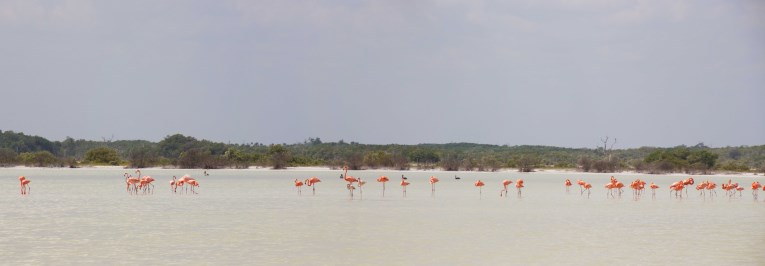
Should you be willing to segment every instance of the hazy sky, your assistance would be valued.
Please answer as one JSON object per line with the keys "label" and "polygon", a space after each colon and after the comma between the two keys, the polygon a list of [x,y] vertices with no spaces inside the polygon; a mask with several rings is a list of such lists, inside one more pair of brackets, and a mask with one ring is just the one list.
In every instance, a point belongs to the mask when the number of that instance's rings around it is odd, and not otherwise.
{"label": "hazy sky", "polygon": [[323,140],[383,144],[470,142],[493,144],[593,147],[606,135],[619,139],[615,148],[705,143],[710,146],[765,145],[765,1],[618,1],[614,0],[506,1],[133,1],[68,1],[0,0],[0,130],[13,130],[61,141],[67,136],[98,140],[102,138],[159,140],[175,132],[221,142],[295,143],[316,136]]}

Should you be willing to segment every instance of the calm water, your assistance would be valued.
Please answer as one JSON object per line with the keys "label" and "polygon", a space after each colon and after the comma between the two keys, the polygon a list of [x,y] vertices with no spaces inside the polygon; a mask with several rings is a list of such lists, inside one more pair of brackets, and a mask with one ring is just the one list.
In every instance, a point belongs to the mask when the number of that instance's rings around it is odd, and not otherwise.
{"label": "calm water", "polygon": [[[635,175],[615,175],[623,182],[628,183],[638,177],[661,186],[654,200],[649,189],[641,199],[634,201],[628,188],[620,199],[607,198],[603,187],[611,175],[581,174],[455,173],[463,178],[454,181],[455,172],[404,172],[411,182],[405,199],[398,184],[401,172],[356,171],[349,174],[371,181],[364,187],[363,195],[350,200],[339,171],[314,171],[212,170],[206,178],[198,170],[171,170],[147,169],[142,173],[157,178],[154,195],[127,195],[121,169],[12,169],[0,169],[0,257],[3,264],[169,264],[348,265],[470,265],[545,264],[630,265],[660,264],[765,265],[765,192],[756,202],[748,189],[741,198],[729,199],[719,189],[717,198],[703,198],[690,190],[688,198],[678,199],[670,195],[666,187],[678,177]],[[169,176],[187,174],[197,177],[201,184],[198,195],[174,195],[169,190]],[[519,199],[512,188],[508,198],[499,198],[500,181],[509,177],[526,179],[523,197]],[[590,198],[580,196],[576,186],[568,195],[563,185],[565,178],[581,178],[595,186]],[[299,197],[291,181],[317,175],[321,179],[314,197],[306,187]],[[31,195],[19,196],[17,178],[25,174],[31,181]],[[391,177],[383,199],[381,185],[373,180],[382,173]],[[435,196],[431,196],[427,179],[431,174],[440,177]],[[749,187],[753,177],[733,177],[734,181]],[[481,196],[472,183],[479,178],[486,183]],[[716,183],[727,182],[728,177],[710,177]],[[709,177],[694,177],[698,181]]]}

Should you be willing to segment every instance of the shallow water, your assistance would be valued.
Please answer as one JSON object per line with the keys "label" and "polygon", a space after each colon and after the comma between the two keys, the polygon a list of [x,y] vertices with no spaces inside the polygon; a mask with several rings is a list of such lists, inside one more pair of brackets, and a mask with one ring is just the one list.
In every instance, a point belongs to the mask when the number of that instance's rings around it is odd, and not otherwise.
{"label": "shallow water", "polygon": [[[123,170],[105,169],[37,169],[9,168],[0,170],[0,256],[3,264],[176,264],[339,265],[392,265],[585,264],[589,265],[704,264],[762,265],[765,260],[765,194],[761,190],[759,200],[754,200],[750,190],[743,191],[742,197],[727,198],[719,188],[717,198],[701,197],[694,191],[682,199],[669,195],[667,186],[679,177],[636,175],[616,175],[624,184],[638,178],[661,185],[654,199],[649,190],[637,201],[627,188],[621,198],[608,198],[602,184],[608,182],[610,174],[551,174],[353,171],[349,174],[368,180],[361,196],[359,189],[351,201],[339,171],[314,171],[212,170],[210,176],[201,176],[201,170],[146,169],[142,173],[156,178],[156,192],[151,195],[129,195],[125,190]],[[170,192],[168,182],[171,176],[189,173],[200,181],[199,194],[176,195]],[[499,198],[500,180],[508,178],[526,180],[521,199],[512,188],[507,198]],[[590,197],[580,196],[576,184],[567,194],[562,183],[567,178],[574,180],[581,178],[594,185]],[[309,176],[320,177],[315,196],[305,186],[301,197],[292,185],[295,178],[304,179]],[[17,178],[21,174],[32,180],[30,196],[19,196]],[[382,185],[373,180],[382,173],[392,178],[382,198]],[[411,183],[404,198],[398,182],[401,174],[405,174]],[[433,196],[427,180],[432,174],[441,177]],[[754,178],[738,176],[732,179],[748,188]],[[729,177],[696,177],[696,181],[709,179],[718,183],[727,182]],[[479,178],[487,184],[481,192],[471,184]]]}

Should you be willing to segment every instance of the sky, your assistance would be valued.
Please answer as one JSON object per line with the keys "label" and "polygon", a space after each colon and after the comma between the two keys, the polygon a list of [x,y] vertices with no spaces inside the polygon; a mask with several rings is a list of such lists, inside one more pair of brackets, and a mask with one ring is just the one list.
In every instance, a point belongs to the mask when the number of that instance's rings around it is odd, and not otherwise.
{"label": "sky", "polygon": [[0,0],[0,128],[60,141],[69,136],[76,139],[157,140],[178,133],[209,140],[234,143],[298,143],[310,138],[371,144],[406,144],[466,142],[503,145],[541,145],[595,148],[605,136],[618,139],[614,148],[705,144],[714,147],[765,144],[765,1],[655,1],[589,0],[511,1],[394,0],[382,1],[198,1],[190,0],[80,1]]}

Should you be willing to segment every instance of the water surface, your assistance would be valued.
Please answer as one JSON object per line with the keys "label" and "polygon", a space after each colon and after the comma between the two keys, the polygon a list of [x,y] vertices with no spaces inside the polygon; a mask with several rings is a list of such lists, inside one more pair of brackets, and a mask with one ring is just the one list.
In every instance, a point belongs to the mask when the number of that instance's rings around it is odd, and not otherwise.
{"label": "water surface", "polygon": [[[621,198],[609,199],[601,185],[608,182],[610,174],[484,173],[367,171],[351,171],[351,175],[367,179],[367,186],[351,200],[338,171],[210,170],[210,176],[202,176],[202,170],[146,169],[142,173],[156,178],[156,192],[151,195],[129,195],[125,190],[123,169],[39,169],[9,168],[0,170],[0,256],[4,264],[189,264],[329,265],[430,265],[585,264],[589,265],[704,264],[762,265],[765,260],[765,193],[756,201],[747,189],[740,198],[727,198],[719,188],[717,198],[701,197],[693,190],[683,199],[672,197],[666,188],[679,177],[639,175],[615,175],[626,184],[638,177],[662,186],[654,199],[648,190],[640,199],[633,199],[629,188]],[[199,194],[176,195],[170,192],[168,182],[172,175],[182,175],[188,173],[200,180]],[[526,186],[520,199],[513,188],[507,198],[499,198],[500,180],[523,178]],[[567,194],[562,182],[567,178],[574,180],[581,178],[595,185],[589,198],[581,196],[576,186]],[[314,196],[306,187],[301,197],[292,185],[295,178],[304,179],[310,176],[322,178]],[[17,178],[21,174],[32,180],[30,196],[19,196]],[[397,182],[404,173],[411,183],[404,198]],[[383,174],[392,177],[382,198],[382,187],[374,179]],[[441,179],[433,196],[427,180],[432,174]],[[753,178],[740,176],[732,178],[748,188]],[[718,183],[727,182],[729,177],[695,177],[696,181],[708,178]],[[480,193],[472,184],[479,178],[487,184]]]}

